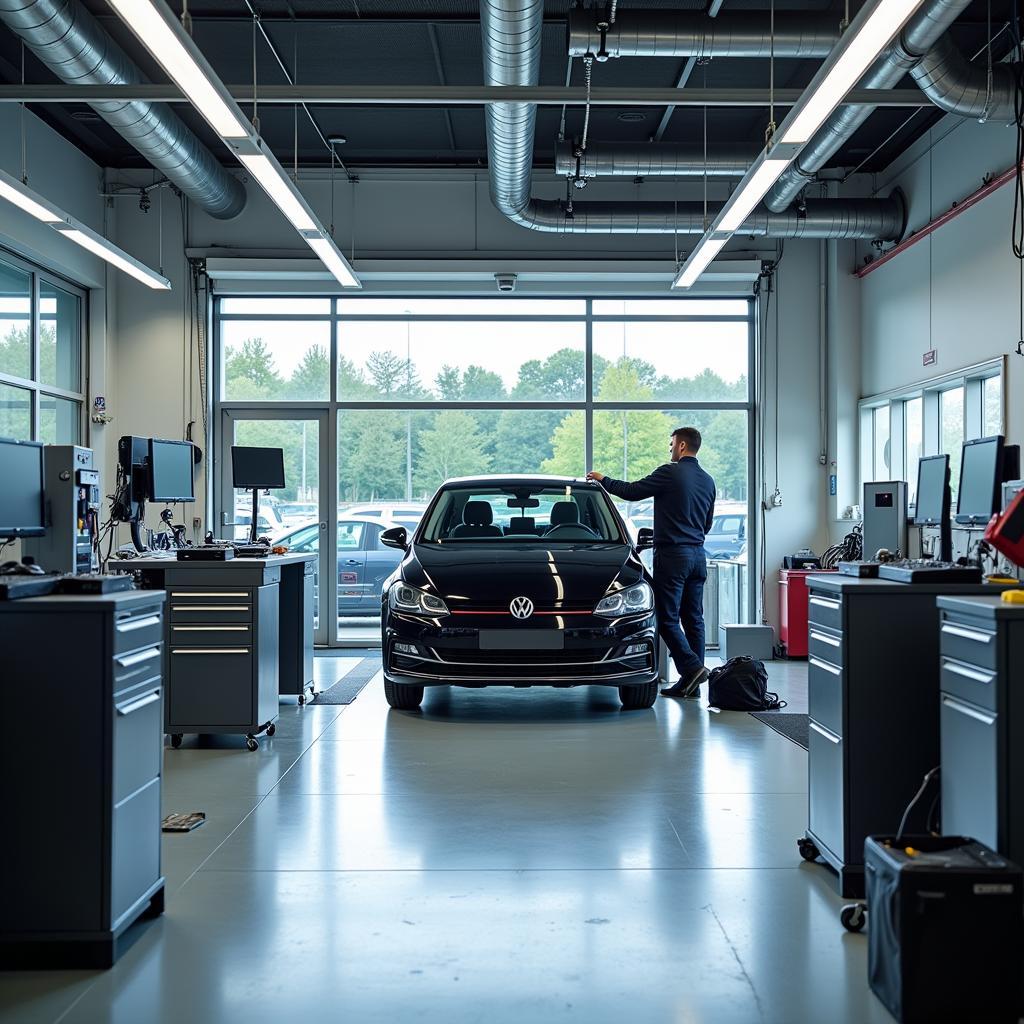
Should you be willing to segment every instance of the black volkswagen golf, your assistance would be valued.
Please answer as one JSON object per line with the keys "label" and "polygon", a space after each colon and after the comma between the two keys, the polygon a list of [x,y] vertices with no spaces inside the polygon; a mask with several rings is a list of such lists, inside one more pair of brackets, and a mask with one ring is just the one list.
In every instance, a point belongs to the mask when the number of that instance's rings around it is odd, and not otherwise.
{"label": "black volkswagen golf", "polygon": [[411,540],[401,526],[384,532],[381,542],[405,550],[405,557],[383,588],[382,641],[386,697],[392,708],[411,709],[420,705],[425,685],[573,687],[592,683],[617,687],[624,708],[650,708],[657,697],[656,631],[652,587],[637,551],[651,544],[651,531],[643,530],[635,547],[608,494],[597,484],[574,478],[535,476],[495,476],[449,480],[438,490]]}

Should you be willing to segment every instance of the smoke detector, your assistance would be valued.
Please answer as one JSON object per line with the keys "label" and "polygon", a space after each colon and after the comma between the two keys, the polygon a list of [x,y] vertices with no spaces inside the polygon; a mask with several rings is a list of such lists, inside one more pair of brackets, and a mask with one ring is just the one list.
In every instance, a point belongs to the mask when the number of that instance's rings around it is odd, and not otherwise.
{"label": "smoke detector", "polygon": [[517,277],[516,273],[496,273],[494,277],[499,292],[512,292],[516,289]]}

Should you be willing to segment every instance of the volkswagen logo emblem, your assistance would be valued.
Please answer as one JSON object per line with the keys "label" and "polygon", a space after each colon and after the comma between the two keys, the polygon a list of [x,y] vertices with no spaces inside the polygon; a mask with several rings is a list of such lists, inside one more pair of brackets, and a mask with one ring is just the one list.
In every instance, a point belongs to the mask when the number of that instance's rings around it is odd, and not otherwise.
{"label": "volkswagen logo emblem", "polygon": [[533,602],[528,598],[524,596],[518,596],[511,601],[510,606],[510,611],[513,617],[522,620],[529,618],[533,614],[534,608]]}

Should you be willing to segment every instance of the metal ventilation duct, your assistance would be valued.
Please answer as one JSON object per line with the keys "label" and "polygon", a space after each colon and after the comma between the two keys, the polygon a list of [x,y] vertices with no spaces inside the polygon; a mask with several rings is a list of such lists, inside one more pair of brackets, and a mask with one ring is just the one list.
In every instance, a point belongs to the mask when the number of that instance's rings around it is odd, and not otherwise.
{"label": "metal ventilation duct", "polygon": [[693,145],[680,145],[669,143],[589,143],[585,152],[580,156],[578,169],[574,145],[567,141],[556,146],[555,171],[561,175],[574,175],[578,172],[584,178],[603,176],[660,177],[702,177],[706,172],[709,177],[741,178],[746,172],[757,155],[748,147],[718,147],[706,160],[700,148]]}
{"label": "metal ventilation duct", "polygon": [[911,71],[912,77],[927,97],[944,111],[981,120],[1006,123],[1015,121],[1016,70],[1014,66],[1004,63],[993,65],[990,85],[987,67],[969,64],[949,37],[942,37]]}
{"label": "metal ventilation duct", "polygon": [[[699,234],[705,230],[703,204],[684,203],[590,202],[577,204],[571,216],[559,201],[534,199],[531,194],[536,107],[531,103],[503,102],[488,104],[486,114],[490,190],[493,203],[509,220],[533,230],[558,233]],[[800,237],[864,238],[890,240],[901,238],[905,224],[905,209],[900,195],[888,199],[826,200],[807,204],[807,210],[773,213],[763,209],[754,213],[736,234]],[[480,0],[485,85],[537,85],[544,0]]]}
{"label": "metal ventilation duct", "polygon": [[[209,150],[167,105],[133,101],[125,102],[97,102],[90,105],[146,159],[211,216],[226,220],[240,213],[246,202],[245,188],[224,169]],[[147,81],[140,70],[118,47],[79,0],[0,0],[0,18],[64,83],[100,85],[140,84]]]}
{"label": "metal ventilation duct", "polygon": [[[857,86],[863,89],[880,89],[893,87],[912,70],[942,37],[961,12],[968,6],[969,0],[930,0],[910,20],[897,38],[878,59]],[[774,211],[785,210],[822,167],[869,117],[875,108],[870,105],[846,105],[837,108],[780,178],[765,199],[766,205]]]}
{"label": "metal ventilation duct", "polygon": [[[726,57],[747,58],[769,58],[772,52],[771,35],[768,15],[724,13],[710,19],[704,12],[628,11],[620,12],[618,21],[603,33],[598,27],[598,10],[577,8],[570,11],[568,22],[568,51],[570,56],[582,56],[589,52],[600,60],[612,57],[634,56],[688,58]],[[836,18],[779,12],[775,16],[774,55],[785,58],[825,58],[839,40],[839,27]]]}

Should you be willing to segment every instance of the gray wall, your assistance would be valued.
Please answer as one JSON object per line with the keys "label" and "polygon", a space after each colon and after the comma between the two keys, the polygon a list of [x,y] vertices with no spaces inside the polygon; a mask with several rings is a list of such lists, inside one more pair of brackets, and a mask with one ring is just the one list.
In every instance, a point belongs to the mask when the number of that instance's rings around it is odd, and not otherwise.
{"label": "gray wall", "polygon": [[[1003,187],[860,281],[860,313],[862,320],[861,390],[863,397],[906,385],[1013,352],[1020,337],[1020,268],[1010,249],[1013,185]],[[909,197],[910,231],[916,230],[982,186],[985,177],[1003,172],[1014,164],[1014,133],[1008,128],[947,117],[909,153],[899,160],[879,179],[882,190],[899,185]],[[1024,441],[1024,360],[1014,354],[1009,359],[1007,386],[1007,433],[1012,442]],[[921,355],[931,347],[938,351],[938,365],[923,367]]]}

